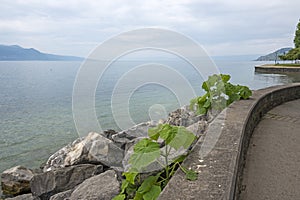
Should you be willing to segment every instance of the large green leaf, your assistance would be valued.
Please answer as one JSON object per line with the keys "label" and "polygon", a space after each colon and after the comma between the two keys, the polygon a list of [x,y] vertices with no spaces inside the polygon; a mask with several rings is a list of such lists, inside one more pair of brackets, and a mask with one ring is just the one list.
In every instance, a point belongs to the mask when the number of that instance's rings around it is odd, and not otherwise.
{"label": "large green leaf", "polygon": [[124,193],[129,184],[130,183],[126,180],[123,180],[121,186],[121,193]]}
{"label": "large green leaf", "polygon": [[158,143],[154,142],[147,138],[140,140],[134,147],[134,153],[130,156],[129,163],[131,164],[131,168],[134,168],[140,171],[141,170],[145,167],[146,167],[157,159],[160,155],[160,147]]}
{"label": "large green leaf", "polygon": [[148,129],[148,136],[153,140],[157,141],[160,135],[161,130],[162,132],[163,126],[162,124],[159,124],[157,127],[151,128]]}
{"label": "large green leaf", "polygon": [[123,174],[126,178],[127,181],[132,184],[135,184],[135,181],[134,183],[136,176],[139,174],[135,172],[123,172]]}
{"label": "large green leaf", "polygon": [[168,124],[163,124],[163,128],[160,132],[160,138],[162,138],[165,142],[166,146],[167,145],[173,140],[177,133],[177,128],[174,126],[172,126]]}
{"label": "large green leaf", "polygon": [[138,189],[138,192],[143,194],[144,193],[148,192],[155,183],[156,183],[159,176],[150,176],[146,178]]}
{"label": "large green leaf", "polygon": [[177,129],[176,132],[177,132],[175,136],[169,144],[172,147],[177,150],[181,147],[185,148],[183,149],[188,149],[193,142],[196,138],[196,137],[193,133],[189,131],[184,127],[173,127]]}
{"label": "large green leaf", "polygon": [[142,194],[138,192],[136,192],[134,197],[133,200],[143,200],[143,194]]}
{"label": "large green leaf", "polygon": [[221,75],[222,80],[224,83],[229,81],[231,77],[230,75],[222,74]]}
{"label": "large green leaf", "polygon": [[153,185],[149,191],[143,195],[144,200],[156,200],[160,194],[161,192],[161,187],[156,185]]}

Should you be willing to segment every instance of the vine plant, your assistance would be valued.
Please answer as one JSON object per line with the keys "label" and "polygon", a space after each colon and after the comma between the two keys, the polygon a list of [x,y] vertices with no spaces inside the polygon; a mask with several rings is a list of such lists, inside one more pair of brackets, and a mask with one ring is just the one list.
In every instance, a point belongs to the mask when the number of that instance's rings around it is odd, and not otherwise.
{"label": "vine plant", "polygon": [[[123,173],[126,179],[122,182],[120,194],[113,199],[114,200],[134,199],[135,200],[153,200],[157,198],[162,190],[167,184],[171,177],[175,172],[178,167],[185,173],[188,180],[197,180],[197,173],[182,166],[179,164],[185,159],[185,155],[179,156],[170,162],[170,154],[171,150],[178,150],[182,148],[187,150],[196,138],[194,134],[186,130],[185,127],[178,126],[174,126],[167,124],[161,124],[154,128],[148,130],[148,134],[149,138],[144,138],[134,145],[134,151],[129,160],[131,167],[129,171]],[[163,168],[163,170],[156,174],[148,177],[141,183],[141,174],[137,172],[142,171],[153,162],[158,162]],[[159,161],[161,157],[164,161]],[[162,143],[164,145],[161,149]]]}
{"label": "vine plant", "polygon": [[203,96],[197,97],[190,101],[190,110],[196,110],[196,114],[207,114],[208,110],[213,109],[219,111],[223,110],[225,108],[233,102],[242,99],[248,99],[252,95],[252,91],[246,86],[236,85],[231,84],[233,83],[227,82],[231,79],[230,75],[226,75],[222,74],[218,75],[214,74],[214,75],[208,77],[207,81],[203,82],[202,87],[206,92]]}
{"label": "vine plant", "polygon": [[[173,159],[170,158],[172,150],[178,151],[184,149],[186,153],[187,151],[196,138],[194,134],[186,130],[185,127],[178,126],[174,126],[167,124],[161,124],[154,128],[148,130],[148,138],[142,139],[133,146],[133,152],[129,159],[130,168],[128,172],[124,172],[123,175],[125,178],[122,182],[120,194],[113,198],[113,200],[123,200],[127,199],[140,200],[154,200],[158,197],[162,190],[167,184],[178,167],[185,173],[187,179],[192,181],[197,179],[197,172],[187,169],[180,164],[186,156],[187,154],[179,155]],[[252,95],[252,91],[248,87],[239,85],[234,85],[228,82],[230,79],[230,75],[221,74],[209,76],[208,80],[202,83],[202,87],[206,92],[203,96],[197,97],[191,100],[190,107],[191,110],[196,110],[196,114],[206,114],[210,109],[214,109],[220,111],[233,102],[240,99],[247,99]],[[154,175],[148,177],[142,181],[142,177],[140,172],[144,171],[149,165],[155,162],[159,163],[163,169],[163,170]]]}

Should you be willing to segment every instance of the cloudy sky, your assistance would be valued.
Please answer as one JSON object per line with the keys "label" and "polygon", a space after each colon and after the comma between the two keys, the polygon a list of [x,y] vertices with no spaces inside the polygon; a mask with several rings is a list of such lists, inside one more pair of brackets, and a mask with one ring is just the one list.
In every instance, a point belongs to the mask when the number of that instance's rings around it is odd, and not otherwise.
{"label": "cloudy sky", "polygon": [[192,38],[202,45],[210,55],[232,55],[255,54],[265,54],[273,51],[278,48],[293,46],[294,32],[300,16],[300,0],[294,0],[244,0],[151,0],[147,1],[135,0],[28,0],[1,0],[0,15],[0,44],[12,45],[17,44],[27,48],[32,47],[44,52],[68,55],[86,56],[103,41],[117,34],[137,28],[154,27],[170,29],[184,34]]}

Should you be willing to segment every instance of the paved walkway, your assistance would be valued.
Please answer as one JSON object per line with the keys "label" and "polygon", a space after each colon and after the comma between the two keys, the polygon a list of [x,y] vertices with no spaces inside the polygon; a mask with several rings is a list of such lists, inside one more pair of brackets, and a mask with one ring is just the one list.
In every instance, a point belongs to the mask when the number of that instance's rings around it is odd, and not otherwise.
{"label": "paved walkway", "polygon": [[269,111],[255,129],[248,150],[246,164],[243,177],[243,190],[241,194],[241,200],[296,200],[300,199],[300,99],[285,103]]}

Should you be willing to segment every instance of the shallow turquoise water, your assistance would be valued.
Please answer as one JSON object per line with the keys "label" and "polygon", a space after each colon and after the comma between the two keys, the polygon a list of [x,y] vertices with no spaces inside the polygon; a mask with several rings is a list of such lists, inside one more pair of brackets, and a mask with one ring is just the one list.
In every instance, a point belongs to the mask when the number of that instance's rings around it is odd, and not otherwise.
{"label": "shallow turquoise water", "polygon": [[[80,62],[50,62],[28,61],[26,62],[0,62],[0,172],[10,167],[21,164],[30,167],[37,167],[49,157],[55,151],[78,137],[78,135],[74,124],[72,112],[72,96],[73,86],[77,72],[81,64]],[[139,123],[143,121],[149,120],[149,109],[154,105],[160,105],[165,108],[166,112],[176,109],[180,106],[175,94],[168,88],[162,87],[157,84],[148,84],[136,89],[128,100],[128,105],[131,117],[134,123]],[[114,63],[105,73],[99,82],[95,95],[95,105],[97,117],[103,129],[119,129],[114,119],[111,108],[111,98],[114,87],[123,75],[133,67],[144,63],[141,61],[128,61]],[[216,63],[222,73],[226,73],[232,75],[232,82],[249,86],[252,89],[257,89],[269,86],[300,81],[300,77],[295,75],[258,74],[254,72],[254,65],[260,64],[259,62],[245,61],[217,61]],[[169,60],[162,63],[173,67],[188,79],[196,93],[200,95],[202,90],[200,88],[203,79],[189,67],[187,63],[178,60],[174,61]],[[173,83],[175,87],[181,87],[174,78]],[[163,76],[162,79],[167,78],[173,78]],[[127,113],[123,113],[126,119]],[[182,102],[186,104],[189,102]]]}

